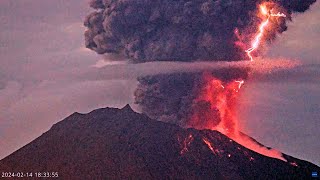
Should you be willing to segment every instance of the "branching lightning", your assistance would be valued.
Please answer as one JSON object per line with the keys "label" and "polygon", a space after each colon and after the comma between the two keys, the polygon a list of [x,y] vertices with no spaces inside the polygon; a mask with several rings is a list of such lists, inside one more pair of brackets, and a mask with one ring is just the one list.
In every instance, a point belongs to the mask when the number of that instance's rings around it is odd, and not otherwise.
{"label": "branching lightning", "polygon": [[246,50],[245,51],[250,59],[250,61],[253,61],[254,59],[251,53],[256,50],[259,46],[261,42],[261,40],[264,34],[265,30],[269,23],[271,17],[286,17],[286,15],[282,13],[279,12],[275,14],[271,11],[273,11],[273,9],[269,10],[268,9],[265,5],[260,5],[260,12],[265,18],[265,20],[261,23],[259,27],[259,31],[255,37],[252,43],[250,48]]}

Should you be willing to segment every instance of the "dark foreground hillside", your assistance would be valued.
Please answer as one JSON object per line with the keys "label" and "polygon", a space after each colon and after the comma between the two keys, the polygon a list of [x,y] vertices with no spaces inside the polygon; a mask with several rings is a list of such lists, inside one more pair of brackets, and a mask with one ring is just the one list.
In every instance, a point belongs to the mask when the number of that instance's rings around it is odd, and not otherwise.
{"label": "dark foreground hillside", "polygon": [[311,179],[311,172],[315,171],[320,172],[320,168],[308,162],[285,156],[288,162],[263,156],[243,147],[217,131],[186,129],[173,125],[151,120],[147,116],[136,113],[128,105],[122,109],[108,108],[95,110],[87,114],[75,113],[55,125],[48,131],[32,142],[0,161],[0,172],[58,172],[59,176],[65,179],[233,179]]}

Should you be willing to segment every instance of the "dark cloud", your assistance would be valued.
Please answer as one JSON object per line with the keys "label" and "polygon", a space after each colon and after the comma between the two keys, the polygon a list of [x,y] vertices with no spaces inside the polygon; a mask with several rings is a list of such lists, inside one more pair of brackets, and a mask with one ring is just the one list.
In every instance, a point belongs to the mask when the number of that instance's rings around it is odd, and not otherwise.
{"label": "dark cloud", "polygon": [[[183,0],[179,1],[165,0],[138,0],[134,1],[126,0],[91,0],[90,6],[97,10],[86,17],[84,24],[87,28],[85,35],[86,46],[100,54],[110,53],[123,55],[135,62],[158,61],[193,61],[197,60],[232,61],[240,60],[246,57],[244,47],[240,47],[239,44],[250,44],[251,39],[250,35],[255,33],[261,21],[257,15],[259,10],[258,6],[264,2],[259,0],[253,1],[234,0],[218,1],[205,0],[193,1]],[[187,120],[195,109],[214,112],[216,111],[207,108],[209,102],[194,102],[207,82],[203,72],[193,73],[188,73],[177,73],[142,77],[138,79],[139,84],[135,93],[136,103],[140,105],[142,111],[151,117],[185,126]],[[267,30],[266,40],[273,40],[277,34],[287,30],[286,20],[290,20],[292,12],[299,12],[307,10],[314,1],[296,1],[283,0],[276,3],[269,1],[265,4],[269,9],[273,9],[286,14],[287,18],[270,19],[270,23],[274,24],[273,28]],[[248,74],[249,68],[220,68],[210,72],[213,77],[224,83],[234,80],[245,80]],[[298,2],[304,5],[297,6]]]}
{"label": "dark cloud", "polygon": [[[181,126],[186,127],[190,126],[202,129],[205,128],[206,121],[209,118],[204,118],[205,114],[210,113],[208,115],[212,121],[217,121],[213,124],[219,124],[220,120],[219,109],[211,109],[210,101],[195,101],[199,96],[207,85],[209,80],[207,76],[218,78],[224,82],[228,82],[240,79],[238,78],[244,79],[248,76],[247,69],[243,68],[230,68],[227,70],[222,68],[214,71],[208,71],[204,73],[200,72],[196,73],[182,73],[166,74],[142,77],[138,79],[139,83],[138,87],[135,92],[135,102],[140,105],[142,112],[153,118],[167,122],[178,124]],[[202,111],[202,121],[191,125],[189,117],[196,112]],[[216,88],[221,88],[220,86]]]}
{"label": "dark cloud", "polygon": [[309,10],[310,5],[316,2],[316,0],[278,0],[274,1],[282,5],[284,8],[290,12],[303,12],[307,10],[308,8]]}
{"label": "dark cloud", "polygon": [[[167,0],[91,0],[90,6],[98,10],[87,16],[84,24],[88,29],[85,34],[86,46],[100,54],[109,53],[123,54],[136,62],[153,61],[158,60],[162,61],[173,60],[183,61],[204,60],[237,60],[246,58],[243,49],[235,45],[238,40],[234,32],[236,29],[249,35],[256,32],[259,20],[256,16],[257,6],[264,1],[258,0],[253,1],[235,0],[219,0],[215,1],[207,0],[192,1],[184,0],[177,1]],[[273,3],[269,3],[270,8],[274,8],[287,14],[287,19],[281,18],[270,22],[276,24],[275,28],[268,30],[268,37],[270,40],[275,38],[277,33],[281,33],[287,29],[286,20],[291,19],[292,12],[302,12],[308,9],[315,0],[309,0],[305,1],[297,0],[278,0],[276,5]],[[250,37],[247,41],[250,45]]]}

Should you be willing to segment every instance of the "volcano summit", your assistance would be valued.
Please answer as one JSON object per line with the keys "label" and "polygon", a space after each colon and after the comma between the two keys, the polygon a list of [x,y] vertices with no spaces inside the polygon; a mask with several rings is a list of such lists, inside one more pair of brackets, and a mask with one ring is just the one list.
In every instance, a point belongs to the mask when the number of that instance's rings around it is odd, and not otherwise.
{"label": "volcano summit", "polygon": [[312,172],[320,172],[320,167],[305,161],[283,154],[287,162],[258,154],[238,144],[226,136],[216,131],[207,130],[185,129],[178,126],[153,120],[144,115],[134,112],[128,105],[121,109],[110,108],[98,109],[86,114],[74,113],[62,121],[52,126],[50,130],[22,148],[0,161],[0,171],[5,172],[28,172],[32,173],[43,172],[53,173],[64,179],[247,179],[310,179]]}

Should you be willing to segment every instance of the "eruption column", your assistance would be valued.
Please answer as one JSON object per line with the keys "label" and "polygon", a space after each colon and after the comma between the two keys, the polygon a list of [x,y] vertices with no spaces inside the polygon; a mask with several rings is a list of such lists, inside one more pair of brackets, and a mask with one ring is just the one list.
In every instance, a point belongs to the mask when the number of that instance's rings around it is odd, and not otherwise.
{"label": "eruption column", "polygon": [[238,95],[239,90],[244,85],[244,80],[240,79],[241,80],[224,81],[217,78],[213,76],[207,75],[204,79],[206,86],[203,87],[198,97],[194,102],[195,105],[198,105],[202,108],[193,108],[193,115],[189,122],[189,126],[198,128],[199,129],[206,129],[217,130],[226,135],[231,137],[237,136],[238,132],[238,126],[236,115],[235,113]]}
{"label": "eruption column", "polygon": [[[200,61],[237,61],[247,55],[252,62],[254,57],[253,52],[258,49],[264,36],[268,35],[270,39],[287,30],[286,21],[291,19],[292,12],[304,12],[317,0],[280,0],[274,1],[268,0],[260,5],[257,11],[257,4],[263,2],[259,0],[246,1],[240,0],[221,1],[205,0],[190,1],[186,0],[177,1],[169,0],[145,0],[141,1],[119,0],[90,0],[90,6],[96,10],[86,17],[84,24],[87,28],[85,35],[85,41],[86,47],[93,50],[99,54],[113,54],[123,56],[137,63],[156,61],[177,61],[181,62]],[[197,129],[208,129],[217,130],[243,144],[251,147],[261,154],[268,152],[270,157],[277,157],[268,150],[264,150],[250,139],[236,139],[240,134],[237,128],[237,121],[235,112],[238,92],[249,74],[249,68],[223,68],[216,71],[212,71],[209,76],[202,78],[201,73],[178,73],[157,75],[139,78],[139,85],[135,92],[135,100],[145,114],[155,119]],[[243,31],[249,28],[255,20],[250,14],[258,12],[261,21],[248,48],[242,37],[238,36],[238,30]],[[188,151],[189,146],[193,139],[192,136],[187,136],[183,142],[182,154]],[[277,17],[289,17],[276,22],[279,28],[269,27]],[[210,147],[214,148],[209,140],[203,141]],[[280,8],[286,14],[279,12]],[[234,36],[235,32],[238,38]]]}

